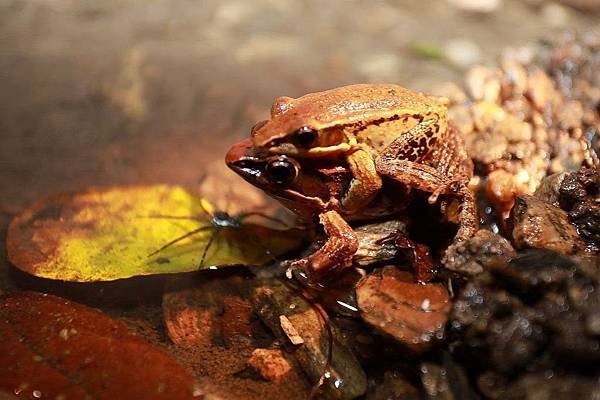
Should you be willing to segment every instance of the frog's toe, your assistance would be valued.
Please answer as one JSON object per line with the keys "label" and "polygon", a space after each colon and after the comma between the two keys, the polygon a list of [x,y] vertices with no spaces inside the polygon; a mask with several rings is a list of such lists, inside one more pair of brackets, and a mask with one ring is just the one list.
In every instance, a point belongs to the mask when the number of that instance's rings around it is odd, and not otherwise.
{"label": "frog's toe", "polygon": [[304,259],[296,259],[292,260],[286,260],[280,263],[281,267],[285,269],[285,274],[288,279],[292,279],[296,278],[300,281],[308,281],[310,275],[309,270],[310,268],[308,260]]}

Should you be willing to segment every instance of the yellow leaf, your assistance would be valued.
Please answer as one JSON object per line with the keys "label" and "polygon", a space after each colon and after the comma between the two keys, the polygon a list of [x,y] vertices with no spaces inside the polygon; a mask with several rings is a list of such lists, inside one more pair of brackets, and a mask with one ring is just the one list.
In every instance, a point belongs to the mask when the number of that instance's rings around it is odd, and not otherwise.
{"label": "yellow leaf", "polygon": [[[116,280],[141,275],[187,272],[203,268],[242,264],[249,265],[262,265],[283,254],[298,248],[302,243],[302,232],[295,230],[280,231],[253,224],[243,224],[239,227],[217,228],[211,225],[212,217],[205,210],[213,208],[207,200],[195,196],[180,187],[160,185],[93,189],[80,193],[59,195],[40,202],[26,210],[12,221],[8,234],[8,255],[11,262],[23,271],[44,278],[80,282]],[[193,235],[149,256],[169,242],[193,230],[200,230]],[[197,219],[175,219],[160,217],[164,215],[190,217]]]}

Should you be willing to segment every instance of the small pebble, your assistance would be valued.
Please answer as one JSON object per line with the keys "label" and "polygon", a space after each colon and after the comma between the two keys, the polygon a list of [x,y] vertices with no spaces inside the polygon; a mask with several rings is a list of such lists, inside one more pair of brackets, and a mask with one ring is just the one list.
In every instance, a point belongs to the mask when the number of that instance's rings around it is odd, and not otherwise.
{"label": "small pebble", "polygon": [[501,6],[502,2],[501,0],[448,0],[449,3],[455,7],[461,10],[469,12],[482,13],[489,13],[497,10]]}
{"label": "small pebble", "polygon": [[478,45],[474,41],[463,38],[459,38],[448,41],[443,48],[444,55],[448,61],[457,66],[462,68],[466,68],[480,61],[481,59],[481,51]]}

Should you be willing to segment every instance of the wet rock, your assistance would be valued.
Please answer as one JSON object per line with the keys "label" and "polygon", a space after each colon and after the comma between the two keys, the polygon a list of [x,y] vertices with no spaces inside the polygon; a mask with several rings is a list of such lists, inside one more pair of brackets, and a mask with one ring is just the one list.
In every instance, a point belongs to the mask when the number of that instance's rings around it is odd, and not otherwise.
{"label": "wet rock", "polygon": [[[179,346],[184,347],[209,346],[213,343],[236,342],[245,345],[250,343],[249,335],[245,338],[240,337],[250,332],[249,323],[251,309],[247,300],[243,299],[243,294],[247,289],[247,284],[243,278],[236,276],[222,279],[203,280],[195,283],[195,287],[179,287],[179,283],[173,283],[163,297],[163,310],[168,334],[171,340]],[[230,310],[226,318],[223,318],[226,306]]]}
{"label": "wet rock", "polygon": [[479,228],[493,232],[498,234],[501,230],[502,224],[501,217],[492,203],[479,183],[479,189],[476,190],[476,198],[479,221]]}
{"label": "wet rock", "polygon": [[252,318],[253,318],[251,306],[248,301],[237,296],[223,296],[223,312],[221,316],[221,333],[225,345],[231,347],[239,344],[250,343],[252,336]]}
{"label": "wet rock", "polygon": [[508,218],[515,201],[514,196],[515,193],[520,191],[514,175],[511,174],[504,170],[500,169],[490,173],[486,182],[485,189],[488,198],[495,208],[500,216],[504,219]]}
{"label": "wet rock", "polygon": [[[366,376],[356,358],[349,349],[342,345],[338,337],[337,329],[318,307],[309,303],[300,293],[287,286],[280,280],[270,279],[259,281],[251,296],[254,309],[261,319],[278,338],[292,346],[290,350],[312,383],[318,386],[322,398],[329,399],[353,399],[365,393],[367,386]],[[293,341],[290,336],[301,339]],[[282,327],[282,319],[286,326]]]}
{"label": "wet rock", "polygon": [[420,370],[422,383],[428,399],[451,400],[475,400],[479,398],[471,387],[464,369],[454,362],[449,353],[444,352],[440,363],[424,362],[421,366]]}
{"label": "wet rock", "polygon": [[502,377],[492,373],[484,374],[478,381],[478,387],[485,396],[491,399],[513,399],[536,400],[569,399],[579,399],[592,400],[597,399],[600,394],[600,385],[597,383],[600,377],[570,376],[549,370],[545,372],[526,374],[512,382],[505,381]]}
{"label": "wet rock", "polygon": [[451,304],[448,293],[445,287],[439,284],[415,284],[411,273],[400,271],[394,267],[389,266],[380,269],[370,274],[358,283],[356,289],[358,306],[362,317],[366,322],[378,330],[392,336],[402,344],[415,351],[423,351],[444,338],[445,325],[451,308]]}
{"label": "wet rock", "polygon": [[[499,267],[494,271],[500,275],[502,279],[511,284],[512,290],[517,290],[526,295],[542,295],[545,291],[552,290],[556,290],[565,285],[567,281],[573,279],[578,269],[578,265],[571,259],[567,257],[561,256],[552,251],[547,251],[527,250],[520,253],[510,261],[510,266],[506,268]],[[518,274],[513,273],[513,268],[518,269]]]}
{"label": "wet rock", "polygon": [[[480,390],[489,398],[563,398],[564,391],[559,382],[581,382],[581,392],[577,391],[577,398],[590,398],[599,389],[590,384],[592,376],[600,376],[600,339],[594,326],[600,305],[600,275],[596,269],[590,270],[575,259],[547,250],[532,249],[518,255],[507,265],[494,267],[493,276],[479,275],[472,280],[460,291],[454,304],[450,324],[452,332],[461,337],[460,350],[469,355]],[[549,383],[544,389],[528,387],[539,378],[544,377]]]}
{"label": "wet rock", "polygon": [[473,276],[481,273],[492,266],[502,264],[506,264],[516,253],[509,241],[499,235],[488,230],[481,229],[476,233],[474,237],[460,245],[453,256],[447,258],[444,266],[449,270],[465,275]]}
{"label": "wet rock", "polygon": [[338,338],[341,344],[355,354],[361,363],[368,363],[396,348],[395,343],[383,343],[381,336],[377,335],[368,325],[364,324],[362,320],[358,319],[339,316],[332,316],[331,318],[338,330]]}
{"label": "wet rock", "polygon": [[366,400],[387,400],[391,399],[398,400],[419,400],[423,398],[419,390],[411,380],[406,376],[408,375],[396,369],[392,369],[383,373],[383,379],[377,382],[375,386],[370,388],[370,389],[366,396]]}
{"label": "wet rock", "polygon": [[544,178],[535,192],[533,196],[547,203],[551,204],[556,207],[560,206],[559,198],[560,196],[559,190],[565,177],[568,173],[561,173],[553,174]]}
{"label": "wet rock", "polygon": [[325,308],[332,316],[335,315],[350,317],[358,317],[358,308],[356,303],[355,284],[367,273],[363,270],[358,268],[347,268],[342,271],[331,281],[327,282],[327,290],[320,289],[314,290],[306,289],[306,293],[310,295],[310,298],[315,300]]}
{"label": "wet rock", "polygon": [[291,366],[280,349],[266,349],[258,348],[253,351],[248,363],[252,367],[257,370],[262,377],[271,381],[279,381],[291,370]]}
{"label": "wet rock", "polygon": [[398,254],[398,249],[393,240],[387,240],[401,233],[407,233],[407,224],[400,220],[391,220],[383,222],[363,225],[356,228],[354,231],[359,241],[359,247],[353,259],[359,265],[364,266],[375,263],[389,261],[395,258]]}
{"label": "wet rock", "polygon": [[541,248],[553,250],[565,254],[572,254],[584,248],[584,246],[580,239],[574,226],[570,224],[567,213],[561,209],[550,204],[542,201],[532,196],[525,195],[523,196],[518,196],[512,211],[512,222],[514,227],[512,233],[512,238],[516,247],[520,249],[527,248]]}
{"label": "wet rock", "polygon": [[600,251],[600,171],[595,168],[582,168],[578,172],[569,174],[564,178],[559,187],[559,201],[563,209],[567,211],[571,223],[576,227],[578,233],[591,251]]}
{"label": "wet rock", "polygon": [[516,368],[523,368],[533,361],[545,340],[545,335],[540,326],[532,323],[533,312],[523,308],[520,299],[514,298],[507,292],[503,290],[493,290],[478,282],[470,282],[464,288],[455,301],[451,325],[453,330],[464,330],[463,335],[464,345],[469,351],[474,360],[484,359],[483,363],[490,363],[495,369],[504,373],[509,373]]}

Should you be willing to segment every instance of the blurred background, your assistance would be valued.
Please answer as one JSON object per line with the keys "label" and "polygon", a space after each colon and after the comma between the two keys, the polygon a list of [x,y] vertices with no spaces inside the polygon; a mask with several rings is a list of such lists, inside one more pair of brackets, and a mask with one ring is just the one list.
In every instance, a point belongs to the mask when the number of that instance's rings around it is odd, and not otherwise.
{"label": "blurred background", "polygon": [[314,0],[195,0],[114,0],[110,1],[32,0],[1,0],[0,5],[0,138],[0,202],[4,230],[11,214],[43,195],[95,185],[165,182],[195,185],[211,165],[222,165],[223,154],[232,143],[247,135],[252,124],[266,116],[273,98],[282,95],[294,96],[355,82],[395,82],[414,89],[434,92],[437,85],[448,80],[461,84],[465,70],[472,64],[495,64],[502,51],[522,52],[527,57],[527,47],[551,32],[571,28],[585,29],[597,25],[600,2],[592,0],[549,1],[483,0],[392,1]]}

